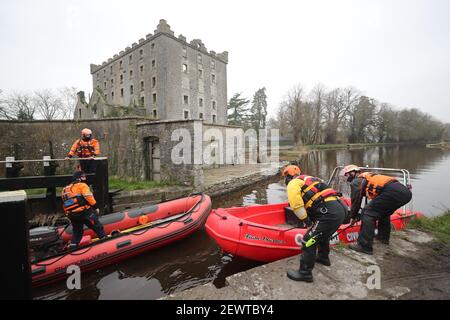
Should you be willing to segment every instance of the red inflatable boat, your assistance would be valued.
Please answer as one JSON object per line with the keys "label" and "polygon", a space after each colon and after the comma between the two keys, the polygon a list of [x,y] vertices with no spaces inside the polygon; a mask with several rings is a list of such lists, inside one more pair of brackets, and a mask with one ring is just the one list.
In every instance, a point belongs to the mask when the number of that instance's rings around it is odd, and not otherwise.
{"label": "red inflatable boat", "polygon": [[[307,229],[288,225],[286,221],[285,207],[289,207],[288,203],[263,205],[212,210],[205,225],[207,232],[224,251],[232,255],[263,262],[271,262],[301,253],[301,240]],[[348,224],[341,225],[331,240],[330,244],[349,243],[356,241],[360,228],[360,222],[352,226]],[[391,223],[395,231],[404,228],[410,219],[421,214],[409,211],[399,210],[391,216]],[[348,198],[344,201],[349,204]]]}
{"label": "red inflatable boat", "polygon": [[166,202],[159,204],[107,215],[100,217],[100,220],[104,226],[105,232],[110,236],[101,240],[94,239],[95,235],[91,230],[86,230],[79,247],[73,250],[59,252],[53,247],[57,246],[62,247],[70,240],[72,232],[71,228],[63,229],[51,229],[47,227],[38,228],[30,230],[30,242],[35,254],[43,250],[47,253],[45,257],[35,257],[32,266],[32,282],[34,286],[44,285],[67,277],[66,270],[68,266],[77,265],[84,271],[94,270],[182,239],[199,229],[204,223],[211,209],[211,199],[207,195],[197,194],[192,196]]}

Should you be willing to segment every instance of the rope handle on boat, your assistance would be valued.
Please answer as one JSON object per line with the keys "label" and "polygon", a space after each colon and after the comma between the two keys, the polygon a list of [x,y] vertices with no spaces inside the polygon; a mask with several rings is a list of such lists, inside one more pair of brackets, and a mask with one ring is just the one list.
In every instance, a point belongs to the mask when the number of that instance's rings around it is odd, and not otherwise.
{"label": "rope handle on boat", "polygon": [[246,222],[245,224],[243,221],[240,221],[239,226],[241,226],[245,225],[263,229],[276,231],[280,232],[284,232],[289,231],[295,229],[299,228],[298,227],[294,227],[286,229],[280,229],[273,227],[269,227],[261,225],[258,225]]}
{"label": "rope handle on boat", "polygon": [[[254,224],[246,222],[240,221],[238,226],[242,226],[245,225],[263,229],[276,231],[281,232],[286,232],[295,229],[304,229],[306,228],[294,227],[293,227],[285,229],[279,229],[274,227],[270,227],[259,225]],[[398,217],[400,218],[392,219],[391,221],[403,220],[404,219],[410,218],[415,216],[414,214],[410,214],[412,215]],[[338,232],[337,235],[339,235],[340,234],[349,228],[353,226],[355,226],[356,223],[352,224],[350,224],[346,227]],[[336,235],[333,235],[332,238],[336,236]]]}

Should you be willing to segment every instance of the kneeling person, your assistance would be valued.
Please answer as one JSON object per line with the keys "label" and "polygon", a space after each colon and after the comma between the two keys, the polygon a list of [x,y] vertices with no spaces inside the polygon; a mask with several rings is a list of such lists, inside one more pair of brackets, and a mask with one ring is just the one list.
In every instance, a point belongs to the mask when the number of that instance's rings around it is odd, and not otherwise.
{"label": "kneeling person", "polygon": [[73,228],[73,234],[71,242],[71,246],[78,246],[83,236],[83,226],[85,225],[96,233],[99,238],[105,238],[105,233],[103,227],[98,218],[99,210],[96,206],[96,201],[89,187],[86,183],[86,174],[81,171],[76,171],[73,176],[73,182],[62,190],[62,198],[64,211],[70,220]]}
{"label": "kneeling person", "polygon": [[317,178],[305,175],[300,175],[301,171],[299,167],[290,165],[283,170],[283,175],[287,186],[288,200],[290,205],[297,217],[308,225],[312,225],[304,236],[303,241],[302,254],[300,258],[300,266],[298,270],[288,270],[287,274],[288,278],[297,281],[313,282],[313,278],[312,271],[316,262],[329,266],[331,264],[329,258],[330,245],[329,244],[330,238],[344,221],[347,210],[339,198],[338,193],[321,180]]}

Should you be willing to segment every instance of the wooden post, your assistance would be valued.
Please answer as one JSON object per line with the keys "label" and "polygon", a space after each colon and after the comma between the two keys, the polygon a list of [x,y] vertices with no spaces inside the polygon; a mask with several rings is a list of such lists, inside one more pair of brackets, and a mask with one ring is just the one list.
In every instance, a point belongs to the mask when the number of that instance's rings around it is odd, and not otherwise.
{"label": "wooden post", "polygon": [[110,213],[112,209],[109,199],[109,193],[108,170],[108,162],[105,158],[101,160],[93,160],[97,162],[94,183],[94,196],[98,204],[100,210],[100,214]]}
{"label": "wooden post", "polygon": [[26,194],[24,190],[9,192],[0,192],[0,212],[3,228],[2,232],[0,232],[0,243],[4,244],[2,247],[2,254],[4,258],[0,266],[0,300],[31,299],[31,269],[29,257],[29,231],[26,206]]}

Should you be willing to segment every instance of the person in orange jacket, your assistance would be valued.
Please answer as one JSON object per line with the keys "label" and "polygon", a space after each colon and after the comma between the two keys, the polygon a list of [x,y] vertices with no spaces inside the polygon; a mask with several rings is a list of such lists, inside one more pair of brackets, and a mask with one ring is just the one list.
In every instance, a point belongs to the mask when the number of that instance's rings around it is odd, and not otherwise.
{"label": "person in orange jacket", "polygon": [[105,234],[104,229],[98,218],[99,210],[96,205],[96,201],[89,187],[86,183],[86,174],[82,171],[76,171],[73,176],[72,183],[65,187],[62,192],[63,209],[65,213],[71,221],[73,232],[71,243],[71,246],[78,246],[79,243],[83,235],[83,226],[85,225],[96,233],[99,238],[104,238]]}
{"label": "person in orange jacket", "polygon": [[100,156],[100,145],[97,139],[93,139],[91,129],[86,128],[81,131],[81,139],[77,139],[73,144],[66,158],[67,159],[71,158],[76,155],[80,160],[80,166],[81,170],[87,173],[95,173],[96,165],[94,158]]}
{"label": "person in orange jacket", "polygon": [[[361,168],[352,164],[346,166],[343,170],[344,176],[346,176],[351,188],[351,224],[357,221],[363,198],[366,197],[369,201],[360,214],[361,220],[361,227],[357,243],[349,246],[350,249],[371,255],[373,254],[373,243],[374,237],[378,240],[382,243],[388,245],[390,239],[391,225],[390,216],[398,209],[410,202],[412,198],[412,194],[408,187],[399,182],[396,178],[371,172],[365,172],[361,173]],[[378,230],[377,236],[375,237],[375,231],[376,225]]]}

